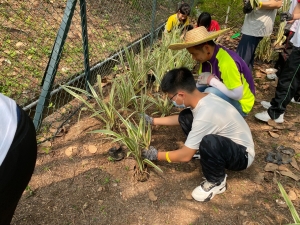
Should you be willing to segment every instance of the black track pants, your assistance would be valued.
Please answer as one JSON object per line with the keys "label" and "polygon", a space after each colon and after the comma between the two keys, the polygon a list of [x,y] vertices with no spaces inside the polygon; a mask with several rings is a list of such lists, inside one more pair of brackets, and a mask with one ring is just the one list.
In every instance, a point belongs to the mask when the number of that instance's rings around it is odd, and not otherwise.
{"label": "black track pants", "polygon": [[[199,149],[200,155],[200,163],[202,167],[202,171],[205,177],[208,181],[213,183],[218,182],[223,180],[225,176],[225,169],[236,171],[238,171],[246,169],[248,164],[248,153],[245,146],[240,145],[234,142],[229,138],[214,134],[209,134],[204,136],[200,143]],[[193,117],[192,113],[190,109],[185,109],[179,113],[179,122],[185,134],[188,135],[192,127]]]}
{"label": "black track pants", "polygon": [[21,108],[20,111],[20,119],[18,123],[16,132],[13,141],[7,154],[5,158],[0,167],[0,225],[9,225],[12,219],[14,212],[23,192],[27,186],[31,178],[35,165],[37,154],[37,149],[36,134],[34,126],[31,120]]}
{"label": "black track pants", "polygon": [[296,94],[298,90],[300,83],[300,48],[294,47],[292,52],[285,64],[279,77],[278,82],[276,89],[275,96],[271,101],[271,106],[268,110],[269,116],[273,119],[277,119],[280,115],[284,113],[288,104],[289,104],[291,100]]}

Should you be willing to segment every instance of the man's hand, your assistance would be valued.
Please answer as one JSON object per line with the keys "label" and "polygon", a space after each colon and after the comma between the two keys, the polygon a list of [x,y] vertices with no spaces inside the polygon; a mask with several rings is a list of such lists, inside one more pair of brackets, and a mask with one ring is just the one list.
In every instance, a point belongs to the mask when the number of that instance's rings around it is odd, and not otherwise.
{"label": "man's hand", "polygon": [[288,12],[284,12],[280,14],[280,19],[282,22],[285,21],[289,21],[293,20],[293,15]]}
{"label": "man's hand", "polygon": [[243,10],[244,14],[246,14],[250,13],[253,9],[251,5],[250,0],[244,0],[244,5]]}
{"label": "man's hand", "polygon": [[210,72],[204,72],[200,74],[198,78],[197,84],[201,85],[206,84],[208,84],[208,79],[210,75],[211,77],[211,75],[213,76]]}
{"label": "man's hand", "polygon": [[157,160],[157,156],[158,152],[156,148],[152,146],[150,146],[149,149],[146,149],[142,150],[142,157],[149,160],[153,161]]}
{"label": "man's hand", "polygon": [[144,118],[146,122],[150,124],[151,125],[153,125],[153,117],[150,116],[144,113],[140,113],[140,116]]}

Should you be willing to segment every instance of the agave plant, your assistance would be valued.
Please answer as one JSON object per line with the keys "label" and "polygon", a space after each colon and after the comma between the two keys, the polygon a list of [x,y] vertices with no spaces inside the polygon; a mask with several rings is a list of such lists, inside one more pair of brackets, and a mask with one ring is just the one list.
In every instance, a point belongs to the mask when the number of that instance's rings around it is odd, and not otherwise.
{"label": "agave plant", "polygon": [[[106,101],[105,102],[103,93],[101,80],[101,76],[97,76],[97,81],[98,93],[90,83],[88,83],[88,86],[90,90],[90,92],[86,91],[86,90],[70,86],[62,85],[61,87],[67,92],[85,104],[89,110],[93,113],[90,117],[96,117],[100,119],[100,120],[107,125],[105,125],[106,129],[110,130],[114,128],[116,116],[115,115],[115,95],[114,88],[111,89],[108,101]],[[94,105],[88,100],[86,98],[90,98],[95,100],[97,105],[98,105],[98,109],[96,109]]]}
{"label": "agave plant", "polygon": [[134,87],[130,79],[125,75],[124,75],[116,78],[113,83],[113,91],[114,89],[118,100],[119,101],[117,101],[121,108],[122,109],[128,109],[129,106],[133,104],[134,104],[134,99],[133,97],[135,96]]}
{"label": "agave plant", "polygon": [[168,48],[170,44],[183,41],[180,38],[181,29],[176,29],[169,33],[164,34],[160,42],[153,46],[153,49],[150,56],[151,62],[151,70],[153,75],[155,76],[154,89],[157,93],[159,90],[160,84],[163,76],[168,70],[180,67],[184,67],[191,68],[193,67],[193,62],[192,58],[189,53],[185,50],[174,51],[169,49]]}
{"label": "agave plant", "polygon": [[119,142],[127,147],[128,151],[127,156],[132,156],[136,161],[138,170],[135,171],[135,175],[137,176],[137,180],[141,181],[145,181],[148,176],[145,165],[147,164],[153,167],[158,171],[163,172],[160,168],[148,159],[142,159],[142,149],[148,149],[151,141],[151,126],[147,123],[143,117],[141,117],[137,125],[129,116],[126,120],[117,112],[116,112],[122,122],[125,126],[125,130],[124,130],[119,133],[109,130],[95,130],[90,133],[102,133],[110,136],[108,137],[114,141],[112,142]]}
{"label": "agave plant", "polygon": [[156,107],[157,111],[152,114],[155,114],[160,113],[162,117],[170,115],[171,110],[173,107],[173,103],[172,105],[167,97],[167,95],[155,94],[154,97],[150,97],[149,99]]}
{"label": "agave plant", "polygon": [[295,224],[300,224],[300,218],[293,204],[289,198],[285,190],[281,184],[281,183],[278,182],[279,189],[285,201],[288,206],[292,216],[295,223],[293,224],[297,225]]}

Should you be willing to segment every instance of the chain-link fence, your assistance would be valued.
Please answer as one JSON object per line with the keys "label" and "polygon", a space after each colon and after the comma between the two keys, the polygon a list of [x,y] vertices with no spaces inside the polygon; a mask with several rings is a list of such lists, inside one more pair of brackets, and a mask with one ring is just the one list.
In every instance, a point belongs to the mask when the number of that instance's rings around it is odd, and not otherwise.
{"label": "chain-link fence", "polygon": [[[92,83],[97,75],[105,76],[115,71],[117,53],[125,46],[136,47],[138,52],[138,41],[142,39],[144,44],[149,45],[156,39],[164,28],[164,24],[169,16],[176,12],[178,5],[183,1],[169,0],[118,0],[114,1],[102,0],[98,1],[92,0],[27,0],[0,0],[0,29],[1,33],[0,58],[1,73],[0,78],[0,92],[14,99],[35,119],[36,126],[48,130],[52,128],[53,133],[74,111],[79,105],[65,104],[71,101],[71,97],[61,90],[59,84],[66,84],[81,88],[85,88],[87,80]],[[195,20],[201,11],[208,11],[221,25],[240,29],[244,17],[241,10],[242,2],[234,0],[212,1],[202,1],[190,0],[186,2],[192,6],[192,15]],[[55,79],[48,77],[56,74]],[[41,99],[41,93],[46,95]]]}

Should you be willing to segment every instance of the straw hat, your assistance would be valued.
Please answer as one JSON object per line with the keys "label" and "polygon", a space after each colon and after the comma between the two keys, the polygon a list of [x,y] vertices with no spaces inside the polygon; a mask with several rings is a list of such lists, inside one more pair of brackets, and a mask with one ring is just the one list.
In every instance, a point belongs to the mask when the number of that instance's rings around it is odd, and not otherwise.
{"label": "straw hat", "polygon": [[186,48],[187,48],[201,44],[206,42],[212,40],[222,34],[228,31],[229,29],[230,28],[217,31],[209,32],[207,30],[204,26],[200,26],[189,31],[185,34],[184,41],[183,43],[179,43],[171,44],[169,47],[169,49],[176,50],[180,50]]}

